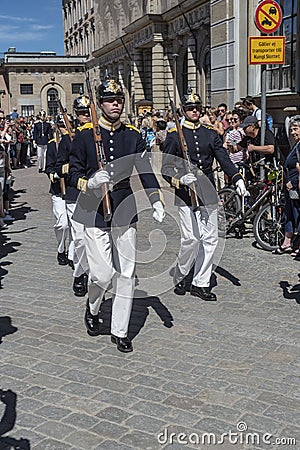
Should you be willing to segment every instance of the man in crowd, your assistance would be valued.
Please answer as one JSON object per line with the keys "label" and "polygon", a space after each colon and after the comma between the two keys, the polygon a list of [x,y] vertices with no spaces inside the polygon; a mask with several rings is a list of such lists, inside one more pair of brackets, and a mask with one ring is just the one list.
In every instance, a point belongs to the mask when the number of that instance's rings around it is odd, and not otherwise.
{"label": "man in crowd", "polygon": [[37,154],[38,170],[41,174],[45,169],[45,159],[47,148],[47,143],[53,138],[53,134],[51,124],[46,121],[46,112],[42,109],[39,114],[39,120],[34,124],[33,135],[33,145],[37,144]]}

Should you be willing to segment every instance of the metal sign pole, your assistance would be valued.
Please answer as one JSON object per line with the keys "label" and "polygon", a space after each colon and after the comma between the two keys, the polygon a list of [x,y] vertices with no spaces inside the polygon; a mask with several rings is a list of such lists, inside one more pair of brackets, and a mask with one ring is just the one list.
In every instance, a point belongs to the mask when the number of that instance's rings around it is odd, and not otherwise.
{"label": "metal sign pole", "polygon": [[[262,65],[261,68],[261,122],[261,129],[260,146],[264,146],[265,142],[266,126],[266,75],[267,73],[266,69],[266,65]],[[263,160],[260,165],[260,180],[263,180],[265,177],[265,165]]]}

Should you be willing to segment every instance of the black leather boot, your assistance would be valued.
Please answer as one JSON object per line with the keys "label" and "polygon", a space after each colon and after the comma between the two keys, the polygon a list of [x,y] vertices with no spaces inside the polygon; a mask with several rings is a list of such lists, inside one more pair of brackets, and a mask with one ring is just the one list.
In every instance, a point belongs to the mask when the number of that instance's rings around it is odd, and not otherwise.
{"label": "black leather boot", "polygon": [[88,335],[92,336],[96,336],[101,334],[100,331],[99,312],[97,315],[92,315],[90,311],[89,302],[87,298],[86,309],[84,319],[85,327],[86,325]]}
{"label": "black leather boot", "polygon": [[131,352],[133,351],[133,347],[131,342],[128,337],[120,337],[113,335],[111,335],[111,342],[117,345],[117,348],[119,351],[127,353],[127,352]]}
{"label": "black leather boot", "polygon": [[88,278],[86,274],[84,274],[79,277],[75,277],[74,279],[73,286],[73,291],[75,296],[77,296],[82,297],[86,295],[87,291],[87,282]]}
{"label": "black leather boot", "polygon": [[58,252],[57,256],[57,260],[59,265],[68,265],[68,260],[67,256],[64,251],[63,253],[62,251],[62,253]]}
{"label": "black leather boot", "polygon": [[201,298],[202,300],[209,301],[217,301],[217,297],[214,293],[210,292],[210,288],[208,287],[199,287],[192,285],[190,290],[190,294],[193,296],[195,296]]}

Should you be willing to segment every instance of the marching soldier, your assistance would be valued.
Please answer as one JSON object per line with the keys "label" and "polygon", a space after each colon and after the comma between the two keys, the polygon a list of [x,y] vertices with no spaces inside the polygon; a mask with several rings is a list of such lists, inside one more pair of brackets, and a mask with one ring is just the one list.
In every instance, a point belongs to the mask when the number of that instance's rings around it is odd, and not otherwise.
{"label": "marching soldier", "polygon": [[[71,139],[66,129],[58,149],[57,170],[58,175],[64,179],[65,185],[65,196],[66,206],[70,229],[71,237],[71,241],[69,249],[69,258],[72,262],[74,282],[73,283],[73,289],[74,295],[80,297],[85,296],[87,292],[88,266],[84,242],[84,228],[83,224],[77,222],[73,219],[73,215],[79,193],[78,189],[70,184],[69,167],[71,144]],[[89,109],[90,103],[88,96],[81,95],[73,101],[73,105],[79,124],[78,132],[84,133],[92,127],[90,120],[90,113]]]}
{"label": "marching soldier", "polygon": [[[112,300],[111,341],[117,345],[117,349],[122,352],[130,352],[134,349],[127,335],[132,306],[134,287],[137,209],[130,182],[133,169],[136,168],[144,188],[152,205],[154,219],[160,222],[164,219],[164,209],[161,199],[159,185],[153,173],[145,148],[145,142],[136,128],[131,125],[124,125],[120,119],[124,104],[124,93],[120,84],[111,79],[106,79],[97,89],[97,99],[102,115],[99,121],[105,160],[104,170],[99,168],[99,160],[97,155],[93,130],[76,133],[72,144],[70,162],[71,181],[81,192],[78,202],[93,197],[97,199],[92,222],[85,225],[85,238],[87,257],[90,270],[87,307],[84,320],[89,335],[95,336],[100,334],[99,311],[104,294],[111,284],[113,289]],[[106,210],[108,197],[101,197],[101,189],[105,191],[109,183],[108,201],[113,215],[109,221]],[[91,207],[85,207],[83,211],[89,211]],[[93,124],[95,130],[99,124]]]}
{"label": "marching soldier", "polygon": [[[56,222],[54,228],[58,246],[57,260],[59,265],[68,265],[68,258],[66,252],[66,242],[69,232],[68,218],[67,216],[65,200],[63,198],[63,193],[61,188],[60,179],[56,169],[57,156],[59,144],[59,138],[58,131],[57,129],[55,138],[49,141],[47,146],[45,171],[51,182],[49,191],[52,197],[53,212]],[[61,129],[65,126],[62,117],[58,115],[56,122],[56,126]]]}
{"label": "marching soldier", "polygon": [[[213,188],[213,176],[212,165],[215,157],[224,171],[236,184],[238,192],[242,195],[247,191],[241,176],[231,161],[217,132],[208,126],[204,125],[199,121],[202,108],[202,102],[200,96],[189,89],[188,93],[183,97],[182,102],[185,119],[182,125],[182,132],[187,145],[189,158],[194,168],[202,171],[203,175],[187,172],[183,159],[184,156],[178,133],[174,127],[168,134],[164,144],[164,149],[162,169],[162,175],[175,189],[175,204],[179,206],[179,210],[181,234],[181,245],[178,257],[178,261],[174,276],[175,287],[174,292],[178,295],[184,295],[189,289],[191,294],[207,301],[214,301],[218,299],[210,289],[210,280],[212,272],[214,254],[218,243],[217,200],[216,192]],[[199,207],[197,211],[193,211],[191,204],[190,185],[198,186],[197,193],[202,189],[202,199],[199,197]],[[192,285],[190,285],[188,276],[194,263]]]}
{"label": "marching soldier", "polygon": [[53,138],[53,134],[51,124],[48,122],[46,122],[46,113],[43,109],[39,113],[39,121],[34,124],[33,135],[33,146],[37,145],[37,154],[38,170],[41,174],[45,169],[47,145],[49,141]]}

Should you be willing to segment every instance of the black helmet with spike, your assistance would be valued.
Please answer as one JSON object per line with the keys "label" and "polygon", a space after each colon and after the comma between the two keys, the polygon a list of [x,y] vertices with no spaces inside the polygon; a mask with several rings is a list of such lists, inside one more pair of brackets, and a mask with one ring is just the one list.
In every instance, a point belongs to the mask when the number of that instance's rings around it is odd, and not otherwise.
{"label": "black helmet with spike", "polygon": [[75,111],[88,110],[90,106],[90,98],[84,95],[80,95],[79,97],[75,98],[75,99],[73,103],[73,107]]}
{"label": "black helmet with spike", "polygon": [[202,101],[200,96],[196,93],[195,93],[193,89],[189,86],[188,89],[187,94],[186,94],[182,97],[181,102],[183,107],[190,106],[197,106],[202,105]]}
{"label": "black helmet with spike", "polygon": [[125,98],[125,95],[122,87],[120,83],[110,78],[107,70],[106,69],[105,79],[98,87],[96,90],[96,96],[98,100],[99,101],[100,101],[105,98],[109,98],[118,97]]}

